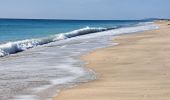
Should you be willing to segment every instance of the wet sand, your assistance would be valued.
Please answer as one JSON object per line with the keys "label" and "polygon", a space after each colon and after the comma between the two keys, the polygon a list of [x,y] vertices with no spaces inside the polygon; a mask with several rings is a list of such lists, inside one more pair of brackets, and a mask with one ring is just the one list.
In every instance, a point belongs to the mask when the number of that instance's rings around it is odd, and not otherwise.
{"label": "wet sand", "polygon": [[64,90],[60,92],[58,96],[54,97],[53,100],[170,100],[170,25],[170,21],[163,21],[159,22],[155,22],[155,24],[159,25],[160,29],[155,30],[147,31],[137,34],[131,34],[118,36],[114,37],[113,41],[119,43],[119,45],[102,49],[99,49],[82,56],[82,60],[83,60],[89,64],[85,65],[96,72],[99,78],[96,80],[77,86],[73,88]]}

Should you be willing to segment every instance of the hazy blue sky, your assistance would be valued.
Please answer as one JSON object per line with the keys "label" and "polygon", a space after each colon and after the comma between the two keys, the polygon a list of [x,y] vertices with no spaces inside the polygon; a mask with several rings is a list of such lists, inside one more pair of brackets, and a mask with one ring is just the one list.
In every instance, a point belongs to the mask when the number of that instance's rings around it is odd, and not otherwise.
{"label": "hazy blue sky", "polygon": [[140,19],[153,17],[160,18],[170,18],[170,0],[0,0],[0,18],[43,18],[64,19]]}

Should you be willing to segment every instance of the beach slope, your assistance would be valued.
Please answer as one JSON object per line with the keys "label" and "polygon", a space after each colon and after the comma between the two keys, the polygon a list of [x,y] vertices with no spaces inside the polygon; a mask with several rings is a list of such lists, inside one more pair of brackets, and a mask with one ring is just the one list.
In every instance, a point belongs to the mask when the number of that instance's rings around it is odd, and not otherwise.
{"label": "beach slope", "polygon": [[143,33],[137,34],[123,35],[114,37],[113,41],[119,43],[119,45],[102,49],[97,50],[83,56],[82,59],[86,62],[88,62],[87,67],[88,67],[96,72],[99,78],[91,82],[80,85],[71,89],[67,89],[58,93],[60,94],[52,99],[57,100],[170,100],[170,26],[170,22],[166,21],[160,21],[155,23],[160,26],[160,29],[142,32]]}

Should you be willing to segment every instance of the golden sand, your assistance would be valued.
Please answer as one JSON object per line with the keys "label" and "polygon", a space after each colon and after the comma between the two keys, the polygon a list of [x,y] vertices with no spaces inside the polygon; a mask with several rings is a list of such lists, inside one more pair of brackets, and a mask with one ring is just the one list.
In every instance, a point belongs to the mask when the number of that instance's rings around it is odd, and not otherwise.
{"label": "golden sand", "polygon": [[149,31],[143,32],[140,34],[123,35],[114,37],[114,42],[120,43],[119,45],[94,51],[82,57],[83,60],[89,63],[87,66],[95,71],[99,75],[99,79],[91,82],[80,85],[71,89],[67,89],[61,92],[58,96],[54,97],[54,100],[170,100],[170,26],[170,22],[166,21],[162,21],[160,22],[156,22],[160,27],[160,29],[156,30]]}

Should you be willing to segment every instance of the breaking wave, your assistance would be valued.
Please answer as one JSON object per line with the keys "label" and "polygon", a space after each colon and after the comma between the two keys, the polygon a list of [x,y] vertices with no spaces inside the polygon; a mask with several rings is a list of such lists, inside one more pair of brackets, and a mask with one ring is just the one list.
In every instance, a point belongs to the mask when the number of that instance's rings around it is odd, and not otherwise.
{"label": "breaking wave", "polygon": [[7,55],[12,54],[26,50],[30,48],[31,48],[41,45],[48,44],[48,43],[57,41],[62,40],[69,38],[70,38],[82,35],[98,32],[114,29],[115,28],[100,28],[90,27],[87,27],[80,29],[65,33],[62,33],[47,37],[43,38],[32,39],[28,39],[14,42],[10,42],[3,44],[0,45],[0,57],[6,56]]}
{"label": "breaking wave", "polygon": [[[100,28],[92,27],[87,27],[80,29],[65,33],[62,33],[54,35],[48,37],[33,39],[28,39],[14,42],[10,42],[3,44],[0,45],[0,57],[3,57],[7,55],[13,54],[19,52],[24,51],[26,50],[37,46],[46,44],[57,41],[78,36],[89,34],[99,32],[110,30],[113,30],[112,32],[110,34],[114,35],[119,34],[135,32],[143,31],[148,30],[156,29],[159,27],[155,25],[151,22],[147,23],[147,22],[145,23],[140,23],[135,26],[130,27],[126,27],[120,28],[121,27],[106,28],[98,27]],[[99,34],[93,34],[96,35],[101,35]],[[118,30],[114,30],[112,29],[116,29]]]}

